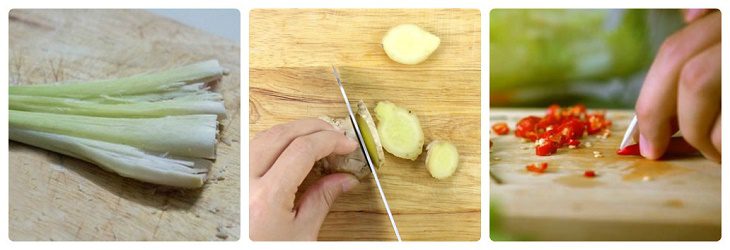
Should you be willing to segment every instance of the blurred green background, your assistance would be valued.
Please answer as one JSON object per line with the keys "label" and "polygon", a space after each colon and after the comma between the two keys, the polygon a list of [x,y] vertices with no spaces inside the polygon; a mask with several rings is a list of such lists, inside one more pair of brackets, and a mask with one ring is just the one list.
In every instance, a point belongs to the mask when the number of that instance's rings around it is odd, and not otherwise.
{"label": "blurred green background", "polygon": [[495,9],[490,12],[490,101],[491,107],[545,107],[551,104],[571,105],[580,102],[591,108],[633,108],[646,72],[658,48],[664,39],[683,26],[680,10],[616,9],[589,10],[537,9]]}

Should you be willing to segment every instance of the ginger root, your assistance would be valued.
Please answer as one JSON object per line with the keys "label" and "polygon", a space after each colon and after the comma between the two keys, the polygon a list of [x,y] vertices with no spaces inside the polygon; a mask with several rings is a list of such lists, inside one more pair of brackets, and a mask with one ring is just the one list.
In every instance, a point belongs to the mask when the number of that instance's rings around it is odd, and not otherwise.
{"label": "ginger root", "polygon": [[401,24],[390,29],[382,39],[382,45],[388,57],[397,62],[403,64],[417,64],[426,60],[438,47],[440,43],[440,39],[436,36],[416,25],[412,24]]}
{"label": "ginger root", "polygon": [[376,105],[375,112],[378,121],[377,130],[382,144],[386,151],[398,157],[415,161],[422,152],[424,141],[424,135],[419,120],[415,114],[408,110],[397,106],[391,102],[387,101],[381,101]]}
{"label": "ginger root", "polygon": [[[315,165],[315,171],[325,174],[336,173],[349,173],[355,175],[358,179],[362,179],[371,173],[366,159],[360,148],[351,153],[346,155],[340,155],[332,154],[318,161]],[[375,167],[378,168],[384,165],[384,154],[380,140],[375,128],[375,124],[364,102],[359,101],[356,119],[370,156]],[[358,140],[352,124],[349,119],[344,118],[334,119],[327,116],[322,116],[321,119],[344,132],[346,136],[356,141]]]}
{"label": "ginger root", "polygon": [[376,126],[371,115],[364,102],[360,100],[357,105],[358,111],[357,109],[356,120],[361,131],[362,136],[369,154],[373,163],[376,168],[380,168],[384,163],[384,153],[380,137],[378,134]]}
{"label": "ginger root", "polygon": [[436,140],[430,143],[427,148],[426,166],[431,176],[437,179],[443,179],[453,175],[458,166],[459,160],[459,155],[455,146],[449,142]]}

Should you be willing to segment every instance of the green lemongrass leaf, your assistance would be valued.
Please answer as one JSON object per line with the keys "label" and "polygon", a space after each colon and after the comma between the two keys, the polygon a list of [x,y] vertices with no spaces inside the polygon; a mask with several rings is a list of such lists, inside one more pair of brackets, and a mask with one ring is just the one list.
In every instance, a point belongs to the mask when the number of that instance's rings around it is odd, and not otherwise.
{"label": "green lemongrass leaf", "polygon": [[[66,114],[107,117],[124,117],[128,118],[145,117],[160,117],[174,115],[209,114],[225,116],[225,107],[221,101],[206,100],[206,97],[195,98],[191,96],[155,102],[133,102],[112,104],[102,103],[98,103],[93,101],[65,98],[38,96],[9,95],[9,109],[14,110]],[[214,99],[211,95],[210,99]]]}
{"label": "green lemongrass leaf", "polygon": [[57,134],[14,128],[10,128],[9,135],[11,140],[20,142],[73,157],[93,163],[107,170],[123,176],[151,183],[186,188],[199,188],[204,184],[211,162],[203,159],[196,159],[168,156],[158,156],[127,145],[118,144]]}
{"label": "green lemongrass leaf", "polygon": [[134,146],[143,150],[166,153],[182,156],[193,157],[201,157],[211,159],[215,159],[215,150],[217,130],[217,115],[195,115],[173,116],[154,118],[113,118],[29,112],[23,111],[9,110],[9,124],[10,128],[24,129],[59,134]]}
{"label": "green lemongrass leaf", "polygon": [[183,88],[187,84],[203,82],[208,82],[219,79],[226,71],[219,65],[218,60],[210,60],[155,73],[147,73],[116,79],[66,83],[62,84],[27,85],[17,86],[10,86],[9,90],[9,94],[14,95],[64,97],[84,99],[105,96],[140,95],[138,94],[172,91]]}

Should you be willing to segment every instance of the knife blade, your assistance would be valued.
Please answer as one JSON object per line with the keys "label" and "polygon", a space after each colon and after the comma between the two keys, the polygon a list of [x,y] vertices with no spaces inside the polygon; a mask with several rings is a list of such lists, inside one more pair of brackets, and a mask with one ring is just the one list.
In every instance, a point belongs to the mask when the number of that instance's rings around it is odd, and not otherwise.
{"label": "knife blade", "polygon": [[633,142],[633,138],[637,128],[638,120],[636,115],[634,115],[631,121],[628,126],[623,138],[619,147],[619,151],[623,149],[631,143]]}
{"label": "knife blade", "polygon": [[397,239],[400,243],[402,241],[397,227],[388,203],[377,174],[374,164],[370,155],[369,154],[359,126],[356,120],[355,116],[344,88],[342,84],[340,76],[338,71],[334,65],[332,67],[333,73],[336,79],[341,92],[342,96],[347,107],[350,120],[353,126],[362,152],[365,157],[369,167],[372,173],[379,192]]}

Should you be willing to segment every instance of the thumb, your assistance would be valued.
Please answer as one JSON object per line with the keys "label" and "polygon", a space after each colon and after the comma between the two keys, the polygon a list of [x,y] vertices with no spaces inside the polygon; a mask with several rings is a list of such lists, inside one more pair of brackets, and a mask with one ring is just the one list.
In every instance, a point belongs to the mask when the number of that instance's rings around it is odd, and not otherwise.
{"label": "thumb", "polygon": [[296,220],[306,228],[313,227],[314,232],[318,232],[320,227],[333,204],[336,198],[342,194],[354,188],[359,182],[353,175],[344,173],[336,173],[325,176],[320,179],[313,185],[308,188],[302,196],[297,209]]}

